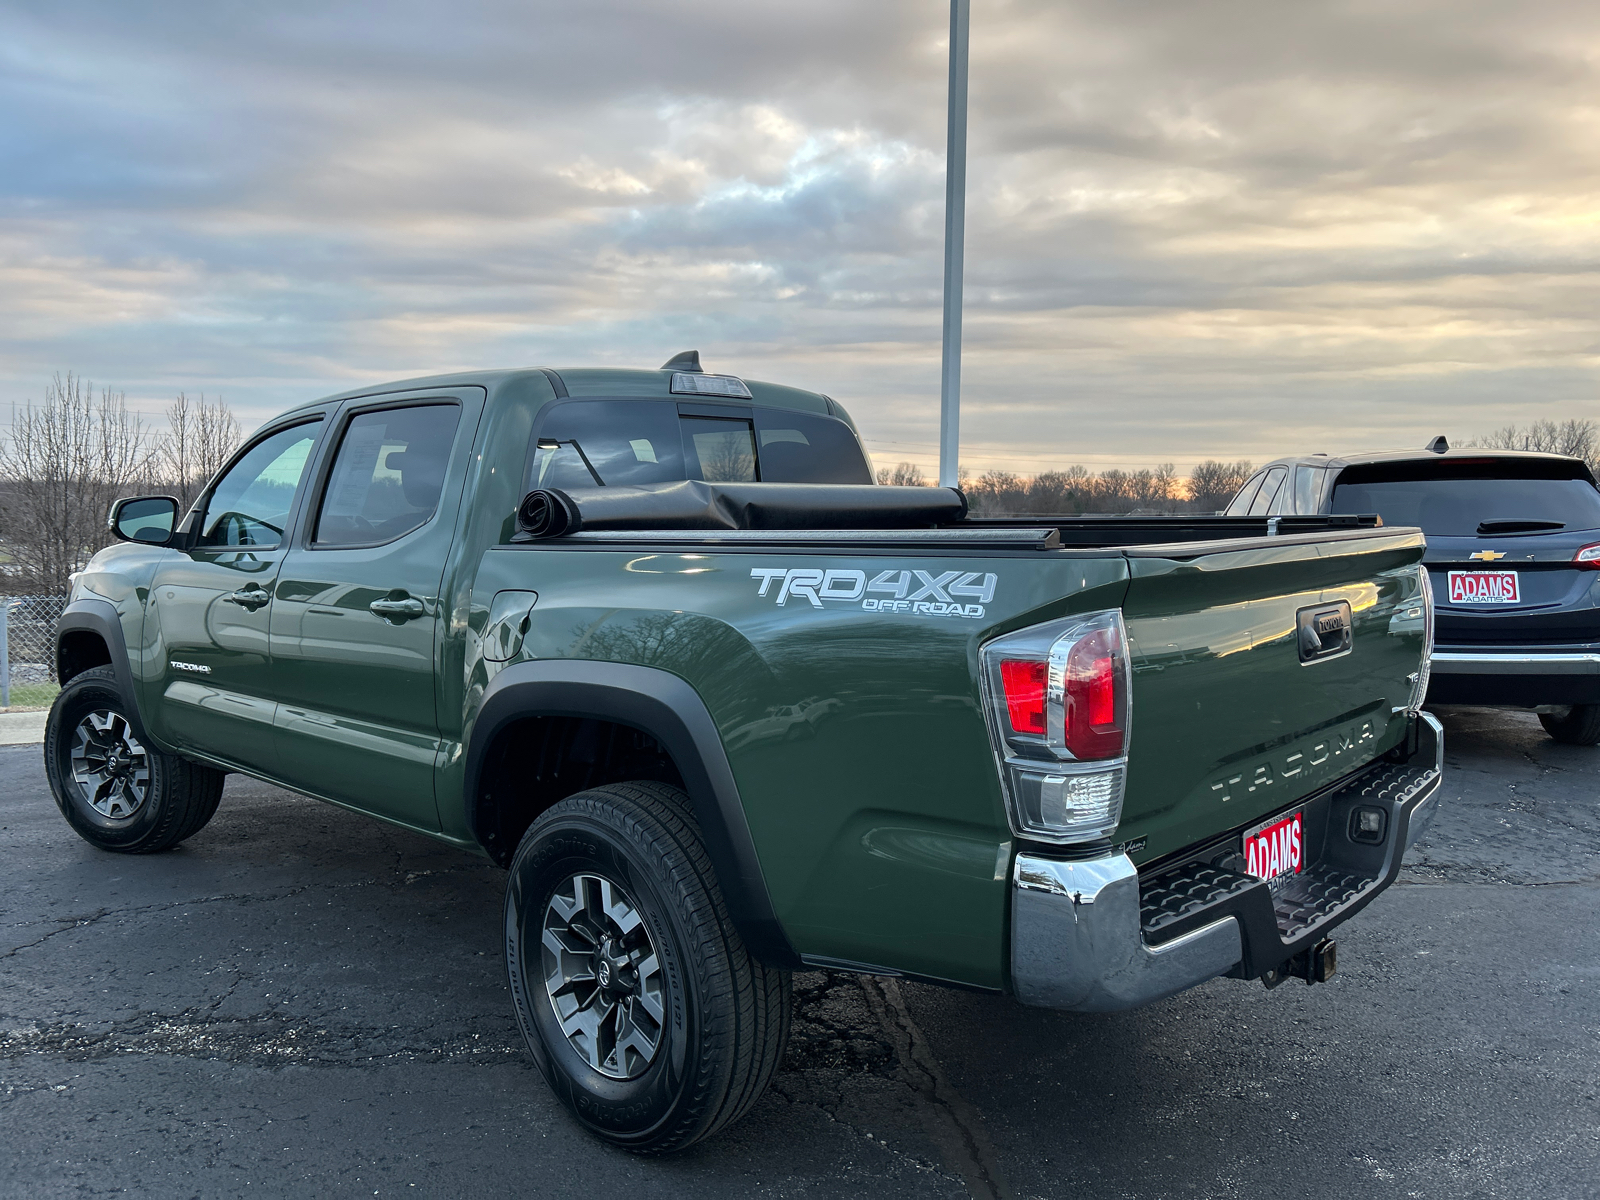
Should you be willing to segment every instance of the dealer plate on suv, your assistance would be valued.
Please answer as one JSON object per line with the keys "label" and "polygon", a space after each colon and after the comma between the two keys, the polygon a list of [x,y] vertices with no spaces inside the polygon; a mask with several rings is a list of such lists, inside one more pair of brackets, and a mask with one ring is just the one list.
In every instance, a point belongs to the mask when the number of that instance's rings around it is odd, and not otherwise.
{"label": "dealer plate on suv", "polygon": [[1273,819],[1246,832],[1243,841],[1246,874],[1268,880],[1301,872],[1304,865],[1304,842],[1303,809]]}
{"label": "dealer plate on suv", "polygon": [[1448,603],[1453,604],[1487,605],[1520,603],[1519,579],[1517,571],[1461,571],[1453,570],[1448,573]]}

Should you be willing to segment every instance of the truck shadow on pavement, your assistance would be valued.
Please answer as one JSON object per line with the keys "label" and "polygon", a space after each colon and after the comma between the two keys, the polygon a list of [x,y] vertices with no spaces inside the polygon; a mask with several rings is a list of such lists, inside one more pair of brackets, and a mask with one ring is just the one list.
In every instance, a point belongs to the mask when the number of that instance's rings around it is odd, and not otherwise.
{"label": "truck shadow on pavement", "polygon": [[790,1050],[772,1088],[745,1122],[671,1160],[638,1159],[592,1142],[566,1118],[525,1056],[506,992],[500,946],[501,870],[429,840],[235,776],[214,823],[176,852],[144,859],[103,855],[74,838],[50,802],[36,747],[0,748],[0,850],[7,864],[0,900],[0,1195],[44,1195],[124,1189],[151,1194],[568,1194],[611,1183],[665,1195],[1267,1195],[1287,1184],[1318,1195],[1588,1194],[1600,1172],[1595,919],[1600,913],[1599,751],[1555,745],[1522,716],[1450,711],[1445,809],[1398,884],[1340,932],[1341,975],[1318,988],[1221,980],[1139,1012],[1088,1017],[1026,1009],[1005,998],[846,975],[798,973]]}

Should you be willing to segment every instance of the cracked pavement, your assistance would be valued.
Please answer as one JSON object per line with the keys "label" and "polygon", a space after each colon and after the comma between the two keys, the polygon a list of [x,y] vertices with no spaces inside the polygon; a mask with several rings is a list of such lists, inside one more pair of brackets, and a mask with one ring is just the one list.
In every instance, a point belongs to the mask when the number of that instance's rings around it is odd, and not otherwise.
{"label": "cracked pavement", "polygon": [[593,1195],[596,1187],[629,1187],[653,1196],[1426,1196],[1598,1196],[1600,1185],[1600,749],[1556,746],[1527,715],[1448,710],[1445,807],[1396,886],[1340,931],[1340,976],[1324,987],[1218,981],[1139,1012],[1086,1017],[1024,1009],[1005,998],[826,973],[796,975],[796,1026],[782,1071],[748,1119],[715,1140],[669,1160],[640,1159],[593,1143],[566,1118],[524,1055],[503,982],[499,930],[503,873],[484,861],[367,819],[234,776],[214,822],[175,852],[146,858],[99,854],[73,836],[50,802],[37,746],[0,747],[0,1196]]}

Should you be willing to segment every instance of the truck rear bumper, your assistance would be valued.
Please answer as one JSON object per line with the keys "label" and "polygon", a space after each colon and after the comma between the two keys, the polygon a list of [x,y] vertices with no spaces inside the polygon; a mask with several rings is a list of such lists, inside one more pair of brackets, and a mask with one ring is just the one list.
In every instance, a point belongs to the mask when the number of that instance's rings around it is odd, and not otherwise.
{"label": "truck rear bumper", "polygon": [[[1442,764],[1442,727],[1425,712],[1418,720],[1414,751],[1404,763],[1380,763],[1325,795],[1304,802],[1326,825],[1321,852],[1302,874],[1269,883],[1233,870],[1227,843],[1208,847],[1204,856],[1142,876],[1125,854],[1111,854],[1082,861],[1019,854],[1013,871],[1011,980],[1014,993],[1025,1004],[1078,1011],[1115,1011],[1151,1003],[1225,973],[1251,979],[1275,970],[1311,947],[1391,884],[1405,854],[1435,817]],[[1358,846],[1343,835],[1354,808],[1379,808],[1386,813],[1383,843]]]}

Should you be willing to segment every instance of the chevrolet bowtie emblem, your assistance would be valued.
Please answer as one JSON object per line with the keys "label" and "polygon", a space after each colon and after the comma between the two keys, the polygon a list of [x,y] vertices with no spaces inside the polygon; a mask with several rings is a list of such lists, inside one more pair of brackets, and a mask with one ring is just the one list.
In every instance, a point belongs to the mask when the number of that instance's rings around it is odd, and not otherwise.
{"label": "chevrolet bowtie emblem", "polygon": [[1489,550],[1483,550],[1474,552],[1468,557],[1475,560],[1488,561],[1495,561],[1506,557],[1506,553]]}

